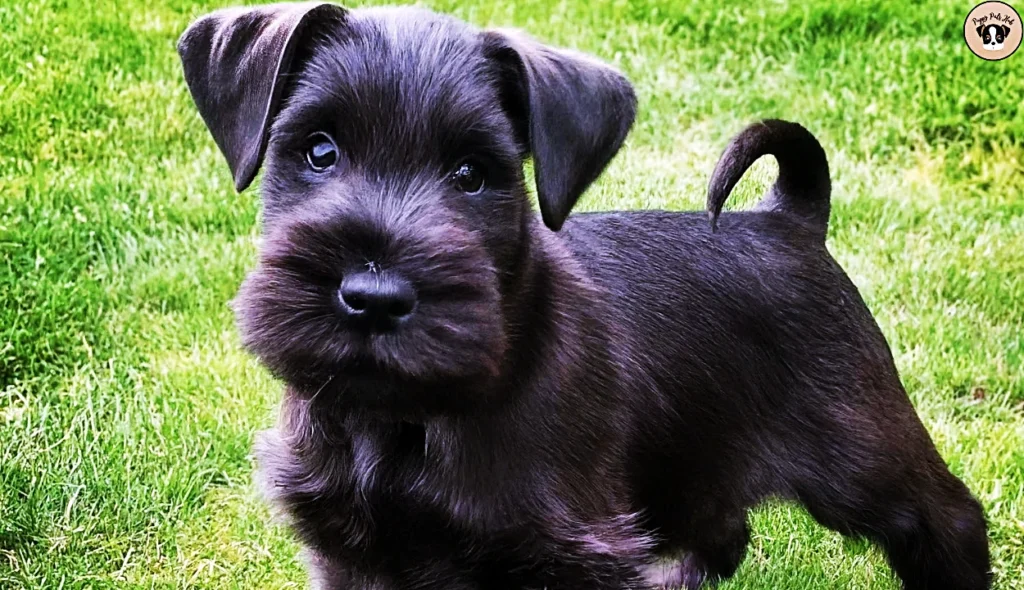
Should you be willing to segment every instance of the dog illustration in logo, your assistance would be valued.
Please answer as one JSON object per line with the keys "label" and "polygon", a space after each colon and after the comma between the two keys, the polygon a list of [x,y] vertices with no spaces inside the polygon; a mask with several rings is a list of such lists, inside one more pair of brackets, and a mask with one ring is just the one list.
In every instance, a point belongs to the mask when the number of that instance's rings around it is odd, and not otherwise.
{"label": "dog illustration in logo", "polygon": [[977,26],[977,33],[982,38],[984,50],[995,51],[1003,49],[1005,38],[1010,34],[1010,29],[1007,25],[990,24]]}

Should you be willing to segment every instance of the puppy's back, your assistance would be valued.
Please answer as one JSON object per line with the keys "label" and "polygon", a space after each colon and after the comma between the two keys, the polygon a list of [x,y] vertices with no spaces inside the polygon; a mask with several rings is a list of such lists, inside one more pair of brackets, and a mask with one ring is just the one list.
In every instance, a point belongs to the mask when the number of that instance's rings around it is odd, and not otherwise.
{"label": "puppy's back", "polygon": [[[835,375],[833,363],[841,363],[855,371],[896,375],[888,345],[854,285],[828,252],[816,228],[794,223],[788,215],[774,210],[723,214],[718,232],[712,233],[703,214],[646,211],[576,215],[562,229],[566,242],[603,295],[603,311],[646,379],[653,379],[664,394],[711,405],[720,404],[719,412],[750,411],[750,404],[809,403],[805,379],[786,368],[800,366],[815,377]],[[781,393],[801,391],[799,399],[776,399]],[[831,387],[819,391],[828,396]]]}

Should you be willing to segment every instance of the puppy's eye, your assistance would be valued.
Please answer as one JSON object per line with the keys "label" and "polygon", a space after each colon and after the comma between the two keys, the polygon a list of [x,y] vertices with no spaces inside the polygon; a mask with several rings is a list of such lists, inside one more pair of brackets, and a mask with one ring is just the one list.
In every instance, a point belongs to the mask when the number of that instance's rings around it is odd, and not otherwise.
{"label": "puppy's eye", "polygon": [[481,167],[471,162],[463,162],[455,171],[452,175],[452,180],[458,190],[465,193],[473,195],[479,193],[483,190],[485,183],[484,175],[482,171]]}
{"label": "puppy's eye", "polygon": [[335,165],[338,158],[338,149],[332,138],[325,133],[319,132],[312,135],[309,139],[310,143],[306,153],[306,160],[311,169],[317,172],[323,172]]}

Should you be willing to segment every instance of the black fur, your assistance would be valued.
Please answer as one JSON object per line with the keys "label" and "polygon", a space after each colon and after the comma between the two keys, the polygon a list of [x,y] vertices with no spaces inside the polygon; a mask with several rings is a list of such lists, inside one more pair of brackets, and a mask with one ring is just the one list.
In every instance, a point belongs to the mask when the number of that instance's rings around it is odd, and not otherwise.
{"label": "black fur", "polygon": [[831,186],[827,160],[823,150],[815,138],[800,125],[777,120],[766,120],[749,127],[732,140],[716,166],[709,185],[707,204],[712,230],[717,232],[717,223],[726,199],[747,169],[757,160],[766,155],[773,155],[779,163],[780,170],[779,177],[767,196],[758,206],[759,210],[787,213],[806,222],[808,229],[817,230],[824,239],[829,219]]}
{"label": "black fur", "polygon": [[[632,122],[636,99],[623,76],[596,62],[507,32],[480,32],[452,19],[417,9],[346,9],[308,5],[213,13],[192,26],[179,45],[189,86],[241,189],[264,158],[264,236],[258,267],[248,276],[234,304],[245,345],[287,384],[280,425],[256,444],[263,488],[288,516],[307,550],[312,579],[317,588],[375,590],[636,590],[679,585],[692,588],[737,570],[748,542],[747,510],[769,496],[798,500],[825,526],[880,542],[907,589],[983,589],[990,583],[985,522],[979,505],[940,459],[901,386],[888,346],[855,288],[824,247],[830,186],[824,152],[806,129],[770,120],[745,130],[724,153],[708,194],[712,220],[749,164],[765,153],[780,160],[780,178],[760,211],[722,215],[715,235],[702,215],[653,211],[565,216],[618,149]],[[368,269],[416,286],[416,312],[392,328],[366,333],[339,312],[337,291],[344,276]],[[331,134],[341,151],[326,173],[310,169],[303,155],[315,131]],[[487,173],[481,194],[461,194],[448,177],[468,157]],[[521,168],[524,154],[534,157],[543,220],[553,233],[531,213]]]}

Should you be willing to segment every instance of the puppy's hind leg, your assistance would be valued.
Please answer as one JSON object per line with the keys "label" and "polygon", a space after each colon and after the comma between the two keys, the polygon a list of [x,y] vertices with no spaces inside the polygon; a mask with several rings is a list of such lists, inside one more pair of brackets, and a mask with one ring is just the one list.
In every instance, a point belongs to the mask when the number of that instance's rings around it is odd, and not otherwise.
{"label": "puppy's hind leg", "polygon": [[838,502],[818,496],[813,492],[802,494],[805,506],[820,523],[844,534],[868,537],[882,546],[893,569],[902,581],[905,590],[986,590],[990,585],[988,546],[985,523],[980,506],[959,480],[948,474],[943,479],[924,478],[901,490],[885,489],[857,490],[858,499],[847,497]]}
{"label": "puppy's hind leg", "polygon": [[981,507],[961,481],[947,471],[942,465],[944,472],[934,479],[919,486],[918,493],[917,513],[904,513],[899,515],[909,520],[899,521],[879,540],[887,552],[890,562],[908,590],[942,588],[962,590],[983,590],[991,587],[991,578],[986,524]]}
{"label": "puppy's hind leg", "polygon": [[963,483],[949,472],[917,418],[911,414],[904,414],[897,430],[886,429],[887,436],[860,436],[838,424],[832,434],[822,436],[818,448],[827,448],[826,459],[818,455],[817,473],[795,486],[796,496],[820,523],[841,533],[871,538],[883,548],[893,569],[907,590],[987,590],[991,581],[986,525],[981,507]]}

